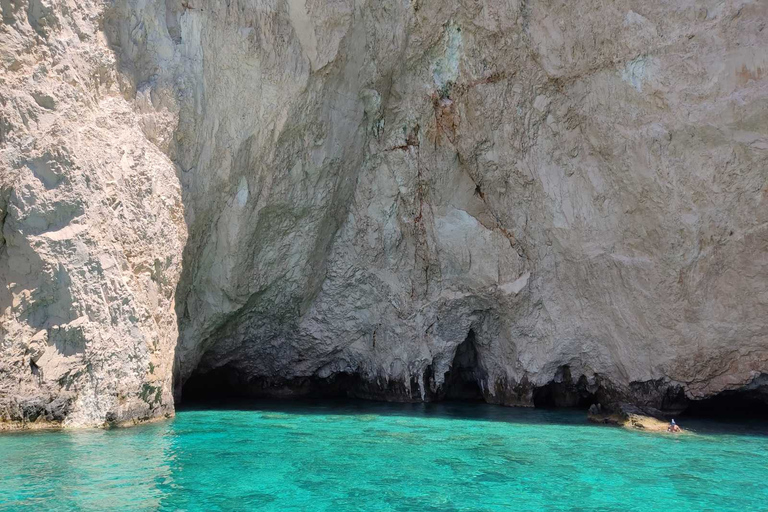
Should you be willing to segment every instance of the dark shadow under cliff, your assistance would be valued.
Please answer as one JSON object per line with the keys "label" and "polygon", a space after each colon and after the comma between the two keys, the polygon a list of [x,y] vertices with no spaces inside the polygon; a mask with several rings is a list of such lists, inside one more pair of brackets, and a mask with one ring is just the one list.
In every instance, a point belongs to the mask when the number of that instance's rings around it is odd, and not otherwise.
{"label": "dark shadow under cliff", "polygon": [[716,418],[722,420],[742,420],[748,418],[761,418],[768,419],[768,393],[757,390],[745,390],[743,391],[726,391],[707,399],[687,402],[689,403],[683,414],[685,417]]}
{"label": "dark shadow under cliff", "polygon": [[[483,393],[483,384],[486,377],[474,332],[470,330],[465,340],[457,346],[449,370],[437,381],[432,367],[428,366],[422,375],[411,376],[410,382],[367,378],[357,373],[335,373],[323,378],[317,375],[287,378],[253,375],[228,365],[205,372],[196,370],[184,384],[179,405],[201,407],[268,399],[274,400],[330,399],[334,400],[363,399],[371,401],[409,403],[464,402],[486,402],[504,405],[521,405],[513,402],[493,401]],[[683,389],[661,381],[637,382],[631,384],[628,390],[619,391],[609,382],[598,376],[588,380],[584,375],[574,380],[569,367],[565,365],[559,368],[550,382],[542,386],[529,388],[532,405],[537,408],[565,408],[586,410],[594,404],[601,404],[607,410],[618,410],[623,402],[633,404],[645,414],[663,419],[672,417],[703,418],[718,420],[761,418],[768,417],[768,395],[761,386],[745,390],[724,392],[704,400],[692,400],[686,397]]]}
{"label": "dark shadow under cliff", "polygon": [[179,403],[202,402],[213,402],[230,399],[261,398],[291,399],[302,398],[359,398],[380,401],[403,402],[484,401],[484,397],[481,384],[484,373],[479,361],[475,334],[471,329],[466,338],[457,348],[449,371],[445,373],[440,385],[435,384],[436,376],[432,367],[428,366],[422,375],[413,375],[409,382],[380,379],[367,379],[357,373],[334,373],[327,377],[309,376],[286,378],[256,375],[251,375],[233,366],[225,366],[204,372],[197,369],[182,386]]}

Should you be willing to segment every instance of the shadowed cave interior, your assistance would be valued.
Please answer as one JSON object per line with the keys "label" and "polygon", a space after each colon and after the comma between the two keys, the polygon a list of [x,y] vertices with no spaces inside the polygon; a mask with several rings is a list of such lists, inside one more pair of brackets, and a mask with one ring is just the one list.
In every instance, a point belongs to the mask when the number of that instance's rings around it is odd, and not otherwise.
{"label": "shadowed cave interior", "polygon": [[[281,377],[248,375],[234,366],[226,365],[209,371],[195,371],[183,385],[180,405],[184,407],[214,405],[250,399],[272,399],[283,400],[307,398],[358,398],[382,401],[406,402],[421,401],[417,378],[412,376],[409,387],[403,382],[389,381],[383,388],[364,379],[358,373],[338,373],[322,378],[316,375],[286,379]],[[689,400],[680,388],[668,388],[655,408],[670,416],[685,416],[720,419],[752,417],[768,417],[768,394],[758,389],[725,392],[704,400]],[[441,386],[426,390],[424,400],[431,402],[452,401],[485,402],[481,384],[485,378],[481,355],[478,351],[475,332],[470,330],[465,340],[457,346],[450,369],[446,372]],[[621,401],[606,385],[589,386],[584,375],[574,382],[568,365],[563,365],[556,372],[550,383],[533,389],[533,405],[538,408],[571,408],[586,409],[597,403],[607,405]],[[640,395],[647,395],[651,383],[636,383],[633,390]],[[425,371],[423,383],[435,382],[431,365]]]}
{"label": "shadowed cave interior", "polygon": [[[418,379],[412,376],[409,389],[402,382],[390,381],[383,390],[355,373],[339,373],[323,378],[317,376],[299,377],[288,379],[277,377],[248,375],[234,366],[226,365],[206,372],[195,371],[182,386],[181,401],[182,405],[222,402],[233,399],[262,398],[288,399],[295,398],[365,398],[377,400],[412,401],[420,397]],[[431,401],[484,401],[480,383],[485,375],[479,363],[475,332],[471,329],[466,338],[457,348],[450,369],[444,376],[444,383],[436,391],[426,390],[425,398]],[[427,383],[434,379],[431,366],[426,369],[423,382]]]}
{"label": "shadowed cave interior", "polygon": [[483,401],[484,399],[480,383],[483,377],[482,370],[478,363],[479,359],[474,330],[470,329],[465,340],[457,347],[450,370],[446,372],[443,387],[440,394],[439,399],[448,400],[479,401]]}
{"label": "shadowed cave interior", "polygon": [[742,390],[738,391],[726,391],[707,399],[688,402],[688,406],[684,412],[686,416],[709,418],[729,419],[768,418],[768,393],[757,390]]}

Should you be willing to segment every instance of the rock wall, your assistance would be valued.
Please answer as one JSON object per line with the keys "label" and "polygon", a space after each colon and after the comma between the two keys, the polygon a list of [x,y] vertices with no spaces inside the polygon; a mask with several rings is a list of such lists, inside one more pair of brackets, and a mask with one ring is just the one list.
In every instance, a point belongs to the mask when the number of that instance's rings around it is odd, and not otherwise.
{"label": "rock wall", "polygon": [[[175,166],[164,152],[160,129],[152,139],[142,116],[142,97],[123,97],[114,54],[101,31],[103,5],[99,2],[47,1],[3,1],[0,34],[0,235],[0,421],[0,428],[60,424],[76,426],[139,421],[173,413],[172,381],[173,353],[178,331],[173,305],[187,232]],[[163,120],[153,110],[147,117]]]}
{"label": "rock wall", "polygon": [[[4,241],[2,252],[0,403],[12,418],[24,400],[72,400],[67,421],[98,423],[114,413],[121,419],[155,416],[170,410],[171,361],[178,399],[186,382],[223,385],[249,395],[292,395],[322,390],[378,399],[437,400],[472,379],[487,402],[531,406],[538,398],[565,406],[585,400],[621,401],[675,411],[693,401],[732,391],[765,392],[768,370],[768,278],[768,4],[746,0],[616,1],[262,0],[80,3],[36,0],[30,3],[2,2],[2,125]],[[64,385],[47,360],[72,368],[77,381]],[[83,348],[73,360],[62,340],[76,337]]]}

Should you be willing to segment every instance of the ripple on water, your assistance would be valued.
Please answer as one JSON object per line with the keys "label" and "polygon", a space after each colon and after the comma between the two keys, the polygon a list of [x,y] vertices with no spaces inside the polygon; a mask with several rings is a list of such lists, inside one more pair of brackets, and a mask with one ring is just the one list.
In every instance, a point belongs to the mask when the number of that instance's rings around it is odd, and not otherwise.
{"label": "ripple on water", "polygon": [[583,413],[512,409],[483,405],[424,406],[335,402],[316,404],[251,404],[239,410],[183,410],[170,422],[122,430],[0,435],[0,511],[30,510],[179,510],[346,511],[371,510],[394,511],[534,511],[549,510],[656,511],[665,509],[727,512],[765,509],[768,502],[768,437],[760,425],[691,423],[697,433],[686,436],[651,435],[584,424]]}

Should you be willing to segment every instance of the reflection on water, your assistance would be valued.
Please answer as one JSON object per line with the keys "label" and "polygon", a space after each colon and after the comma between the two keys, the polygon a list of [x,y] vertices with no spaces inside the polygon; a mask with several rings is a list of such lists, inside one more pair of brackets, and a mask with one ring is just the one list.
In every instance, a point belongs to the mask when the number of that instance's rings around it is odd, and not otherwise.
{"label": "reflection on water", "polygon": [[135,428],[104,431],[8,434],[0,436],[0,510],[235,510],[296,511],[419,510],[450,511],[552,510],[655,511],[671,507],[677,510],[761,510],[768,501],[768,430],[763,422],[729,424],[690,420],[686,425],[698,433],[684,436],[646,434],[586,424],[583,412],[514,409],[477,404],[413,405],[348,402],[300,403],[253,402],[219,410],[185,410],[172,421]]}
{"label": "reflection on water", "polygon": [[[0,437],[0,455],[3,462],[0,472],[0,509],[11,507],[17,509],[102,511],[107,510],[157,510],[160,506],[163,492],[160,486],[171,486],[171,471],[175,458],[172,446],[171,423],[161,426],[143,427],[143,433],[129,429],[52,432],[14,433]],[[10,496],[14,497],[12,502],[3,502]]]}

